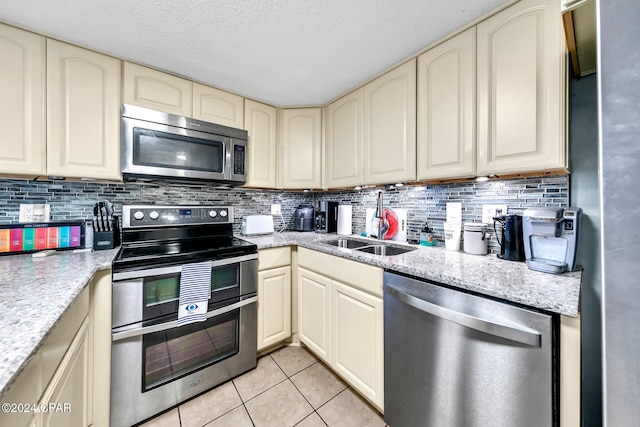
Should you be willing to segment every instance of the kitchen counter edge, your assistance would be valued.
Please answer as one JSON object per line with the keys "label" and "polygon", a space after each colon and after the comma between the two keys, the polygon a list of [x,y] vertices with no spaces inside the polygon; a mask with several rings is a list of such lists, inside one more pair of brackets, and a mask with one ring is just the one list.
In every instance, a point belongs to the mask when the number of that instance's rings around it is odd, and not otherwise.
{"label": "kitchen counter edge", "polygon": [[389,271],[400,273],[480,294],[570,317],[578,317],[579,311],[580,293],[582,270],[556,275],[529,270],[524,262],[505,261],[490,254],[482,256],[466,254],[462,251],[449,251],[441,247],[427,247],[391,241],[384,242],[393,245],[413,246],[415,250],[400,255],[384,257],[329,245],[325,241],[345,237],[362,240],[369,240],[373,244],[376,240],[355,235],[345,236],[307,232],[283,232],[270,235],[250,236],[238,235],[238,237],[256,244],[259,250],[285,246],[297,246],[380,267]]}

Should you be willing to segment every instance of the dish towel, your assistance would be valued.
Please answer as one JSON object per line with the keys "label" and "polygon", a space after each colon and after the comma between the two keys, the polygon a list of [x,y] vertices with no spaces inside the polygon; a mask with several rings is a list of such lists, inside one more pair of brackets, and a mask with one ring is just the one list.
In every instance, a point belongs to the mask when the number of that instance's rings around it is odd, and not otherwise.
{"label": "dish towel", "polygon": [[211,283],[212,261],[203,262],[183,265],[181,269],[179,300],[178,325],[205,321],[209,299],[211,294]]}

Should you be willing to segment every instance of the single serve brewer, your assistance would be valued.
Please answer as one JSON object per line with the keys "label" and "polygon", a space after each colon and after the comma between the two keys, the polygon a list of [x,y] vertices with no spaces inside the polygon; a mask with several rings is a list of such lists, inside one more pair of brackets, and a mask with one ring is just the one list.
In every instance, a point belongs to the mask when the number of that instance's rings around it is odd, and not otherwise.
{"label": "single serve brewer", "polygon": [[523,226],[524,248],[528,269],[556,274],[575,270],[577,247],[582,209],[573,207],[567,208],[536,208],[526,209],[523,214]]}

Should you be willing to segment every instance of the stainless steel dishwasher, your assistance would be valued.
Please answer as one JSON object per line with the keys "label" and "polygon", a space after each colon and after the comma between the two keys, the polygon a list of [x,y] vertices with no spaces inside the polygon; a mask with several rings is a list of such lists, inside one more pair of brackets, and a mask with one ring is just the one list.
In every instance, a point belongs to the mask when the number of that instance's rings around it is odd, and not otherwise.
{"label": "stainless steel dishwasher", "polygon": [[449,427],[492,426],[517,427],[558,426],[557,384],[554,366],[557,362],[553,316],[391,273],[384,272],[384,356],[385,360],[384,419],[392,427]]}

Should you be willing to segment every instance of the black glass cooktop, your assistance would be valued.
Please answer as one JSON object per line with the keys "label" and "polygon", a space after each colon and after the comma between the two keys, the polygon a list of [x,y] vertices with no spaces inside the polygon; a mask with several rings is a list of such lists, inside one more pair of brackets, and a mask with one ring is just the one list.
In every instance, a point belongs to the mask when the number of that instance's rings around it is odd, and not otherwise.
{"label": "black glass cooktop", "polygon": [[257,245],[232,236],[220,236],[198,239],[135,243],[123,246],[114,261],[114,271],[120,271],[137,267],[167,266],[179,264],[232,257],[257,253]]}

